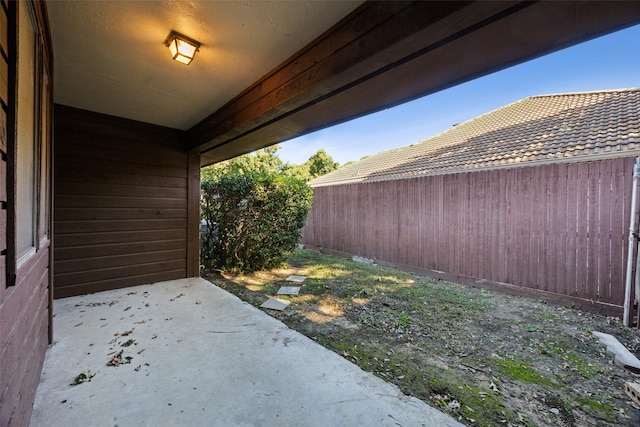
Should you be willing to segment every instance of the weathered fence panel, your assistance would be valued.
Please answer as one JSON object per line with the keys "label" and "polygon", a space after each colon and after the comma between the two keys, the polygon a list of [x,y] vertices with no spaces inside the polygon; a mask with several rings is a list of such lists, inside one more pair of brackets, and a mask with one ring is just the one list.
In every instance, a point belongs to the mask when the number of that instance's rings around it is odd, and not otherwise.
{"label": "weathered fence panel", "polygon": [[546,165],[423,177],[401,180],[319,187],[314,188],[314,202],[302,236],[306,244],[397,264],[520,286],[619,306],[623,305],[631,189],[634,157],[589,162]]}

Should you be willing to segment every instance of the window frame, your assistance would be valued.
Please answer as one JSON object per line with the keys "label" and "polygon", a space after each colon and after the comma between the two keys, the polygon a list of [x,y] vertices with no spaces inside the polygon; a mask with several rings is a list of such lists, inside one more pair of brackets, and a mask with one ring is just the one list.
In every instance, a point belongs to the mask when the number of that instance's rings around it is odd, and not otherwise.
{"label": "window frame", "polygon": [[[29,262],[37,253],[51,246],[52,189],[53,148],[52,127],[52,83],[51,60],[43,36],[42,17],[43,11],[41,6],[31,0],[20,0],[15,2],[9,2],[8,9],[9,91],[8,95],[9,107],[7,113],[7,216],[6,287],[14,286],[22,270],[31,266]],[[19,43],[21,12],[29,13],[34,43],[31,53],[33,62],[33,74],[25,77],[33,79],[33,147],[31,187],[31,245],[20,249],[18,223],[20,214],[17,202],[17,194],[19,190],[18,157],[21,119],[18,115],[28,110],[19,110],[19,79],[26,76],[20,74],[20,62],[19,55],[21,47]],[[28,225],[21,230],[30,230]]]}

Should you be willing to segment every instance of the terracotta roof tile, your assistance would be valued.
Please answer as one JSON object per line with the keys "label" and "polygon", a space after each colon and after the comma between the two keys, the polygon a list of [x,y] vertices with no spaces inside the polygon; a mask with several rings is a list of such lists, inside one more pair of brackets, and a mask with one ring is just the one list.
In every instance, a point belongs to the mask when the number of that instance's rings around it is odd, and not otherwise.
{"label": "terracotta roof tile", "polygon": [[309,182],[312,187],[363,182],[372,182],[503,167],[525,166],[532,162],[543,163],[588,160],[610,156],[640,155],[640,88],[528,97],[455,126],[445,132],[413,145],[379,153]]}

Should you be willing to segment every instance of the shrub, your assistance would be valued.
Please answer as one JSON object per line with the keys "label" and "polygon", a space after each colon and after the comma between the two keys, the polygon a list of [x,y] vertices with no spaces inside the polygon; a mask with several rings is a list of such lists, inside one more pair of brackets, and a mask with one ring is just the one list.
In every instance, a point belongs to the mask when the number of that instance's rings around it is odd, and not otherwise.
{"label": "shrub", "polygon": [[275,174],[257,173],[238,173],[222,176],[202,182],[202,201],[201,206],[202,218],[208,224],[202,235],[202,263],[207,267],[248,272],[276,267],[283,263],[288,253],[294,250],[298,241],[312,202],[312,190],[304,181]]}

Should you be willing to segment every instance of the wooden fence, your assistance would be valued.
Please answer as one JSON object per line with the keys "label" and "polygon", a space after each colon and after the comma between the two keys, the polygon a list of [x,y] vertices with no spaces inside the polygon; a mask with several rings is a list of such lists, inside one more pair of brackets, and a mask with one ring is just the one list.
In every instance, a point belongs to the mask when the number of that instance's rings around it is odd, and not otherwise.
{"label": "wooden fence", "polygon": [[635,159],[630,157],[589,162],[558,164],[453,174],[380,182],[319,187],[314,189],[314,202],[303,235],[304,243],[334,251],[357,255],[403,266],[442,271],[447,273],[554,293],[619,307],[623,306],[632,178]]}

